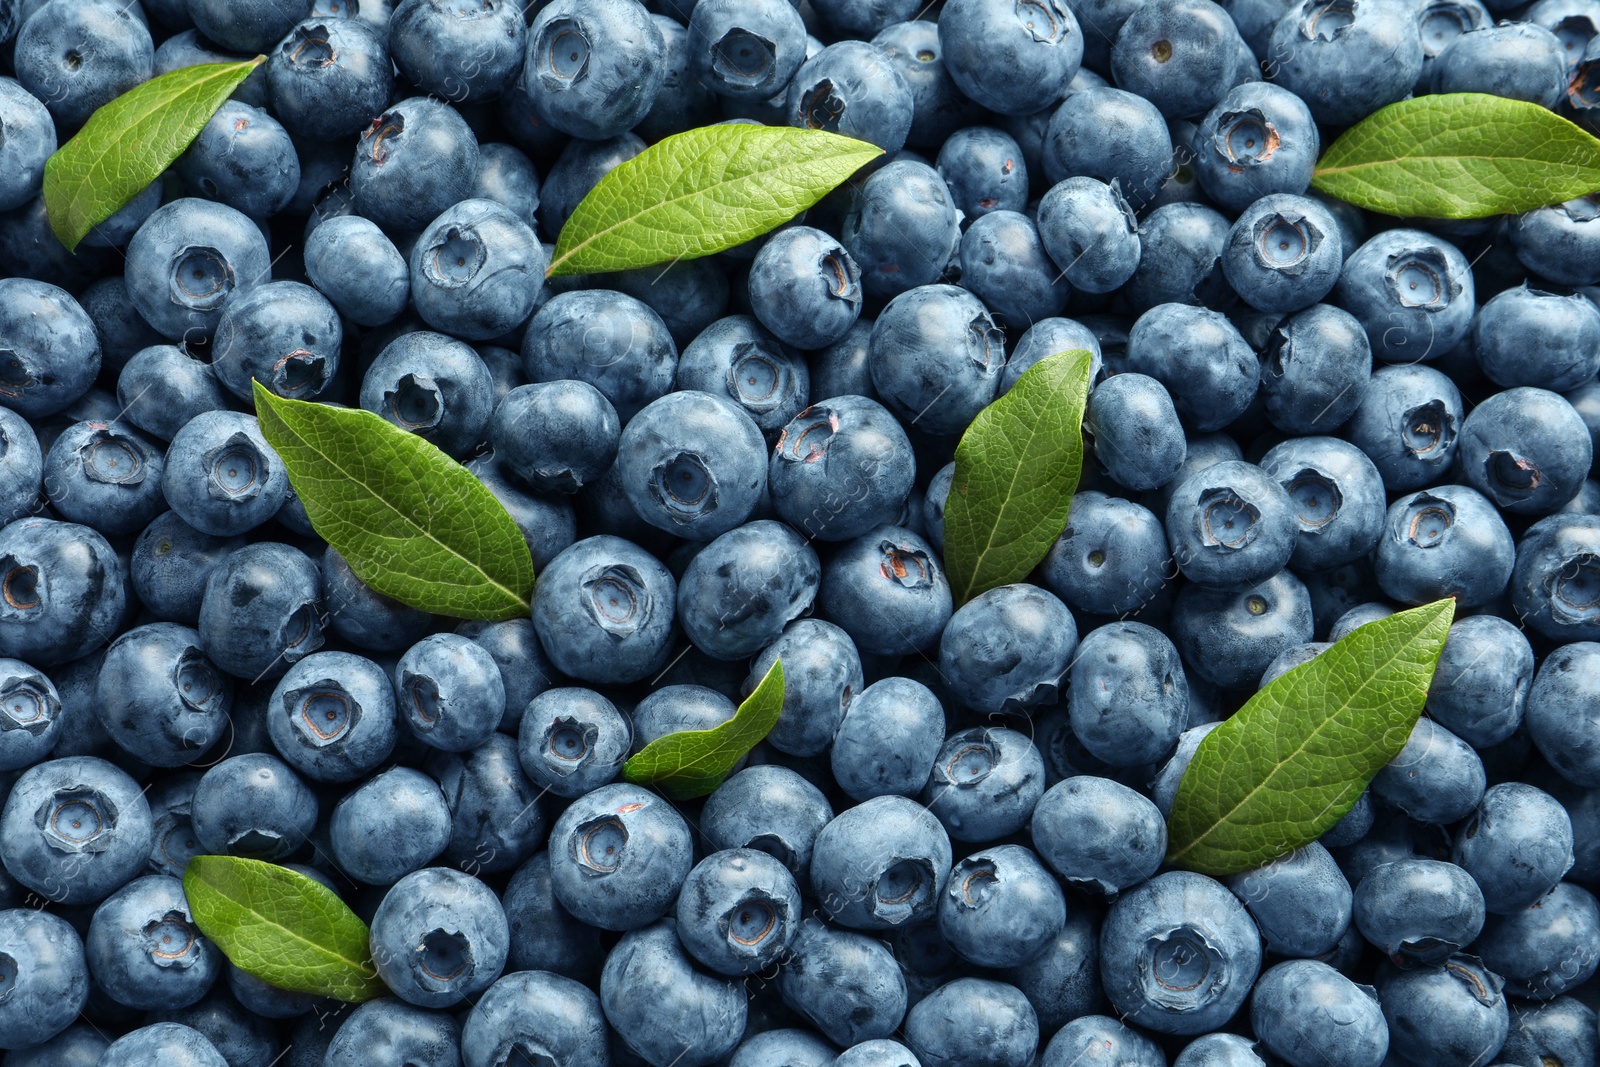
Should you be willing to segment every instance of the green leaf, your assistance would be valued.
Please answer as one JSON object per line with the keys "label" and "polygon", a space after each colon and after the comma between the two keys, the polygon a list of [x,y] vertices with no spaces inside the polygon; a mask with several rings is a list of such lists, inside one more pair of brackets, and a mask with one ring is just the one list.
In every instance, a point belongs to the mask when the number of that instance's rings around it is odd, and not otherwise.
{"label": "green leaf", "polygon": [[276,397],[256,381],[253,392],[262,433],[281,458],[315,531],[341,554],[357,576],[376,591],[420,610],[463,618],[497,621],[523,616],[529,611],[534,569],[527,543],[505,508],[475,476],[428,441],[395,426],[374,413]]}
{"label": "green leaf", "polygon": [[1091,353],[1079,350],[1049,356],[1028,369],[1006,394],[983,409],[963,434],[956,451],[956,469],[945,511],[945,564],[957,606],[992,588],[1024,580],[1062,534],[1080,474],[1083,449],[1081,427],[1092,365]]}
{"label": "green leaf", "polygon": [[278,988],[358,1003],[387,993],[370,956],[368,927],[333,892],[305,875],[282,866],[251,859],[210,855],[191,858],[182,879],[191,915],[202,933],[216,943],[230,961],[242,970]]}
{"label": "green leaf", "polygon": [[76,134],[45,162],[43,193],[51,228],[63,245],[72,251],[89,232],[157,179],[180,156],[237,86],[266,58],[260,55],[250,60],[189,66],[150,79],[99,108]]}
{"label": "green leaf", "polygon": [[625,781],[652,786],[673,799],[684,800],[707,795],[721,784],[735,764],[770,732],[779,719],[784,699],[784,677],[781,659],[774,662],[753,692],[742,702],[733,718],[710,730],[677,732],[653,741],[627,760],[624,766]]}
{"label": "green leaf", "polygon": [[1251,870],[1317,839],[1349,811],[1372,779],[1405,745],[1418,718],[1454,614],[1454,600],[1442,600],[1363,625],[1312,660],[1292,669],[1256,693],[1241,709],[1205,736],[1180,782],[1169,818],[1169,864],[1216,876]]}
{"label": "green leaf", "polygon": [[1573,199],[1600,189],[1600,142],[1571,122],[1536,104],[1476,92],[1415,97],[1385,107],[1346,131],[1329,147],[1316,167],[1312,184],[1318,190],[1353,204],[1388,215],[1448,219],[1462,219],[1521,212]]}
{"label": "green leaf", "polygon": [[882,151],[872,144],[822,131],[740,124],[702,127],[666,138],[608,172],[578,205],[559,234],[548,276],[621,271],[709,255],[758,237],[810,207]]}

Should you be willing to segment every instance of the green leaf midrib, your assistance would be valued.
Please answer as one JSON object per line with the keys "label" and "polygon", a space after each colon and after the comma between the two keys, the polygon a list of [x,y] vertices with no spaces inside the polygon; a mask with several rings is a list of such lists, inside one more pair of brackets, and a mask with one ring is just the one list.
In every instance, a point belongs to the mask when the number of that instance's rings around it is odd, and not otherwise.
{"label": "green leaf midrib", "polygon": [[[205,884],[222,898],[227,900],[237,908],[258,920],[260,924],[281,932],[294,941],[311,947],[317,954],[327,957],[330,963],[347,964],[362,973],[376,978],[376,973],[368,961],[347,957],[284,925],[255,906],[252,901],[237,897],[203,875],[196,875],[197,879]],[[234,940],[233,935],[238,931],[231,931],[228,940]]]}
{"label": "green leaf midrib", "polygon": [[[1306,734],[1297,748],[1286,757],[1277,761],[1272,771],[1259,783],[1245,794],[1229,809],[1219,812],[1205,831],[1191,839],[1184,847],[1169,854],[1168,861],[1174,864],[1228,824],[1228,819],[1262,792],[1267,790],[1294,758],[1302,754],[1312,742],[1320,736],[1323,729],[1354,704],[1357,696],[1367,691],[1381,671],[1393,665],[1414,639],[1414,635],[1379,664],[1375,665],[1368,678],[1342,702],[1334,712],[1324,715],[1314,728]],[[1294,669],[1300,670],[1312,665],[1313,660]],[[1239,851],[1220,847],[1217,851]]]}
{"label": "green leaf midrib", "polygon": [[1423,155],[1413,153],[1360,163],[1328,167],[1318,167],[1313,173],[1314,178],[1328,175],[1357,173],[1363,170],[1391,167],[1406,164],[1427,164],[1465,160],[1481,161],[1491,163],[1549,163],[1547,159],[1536,156],[1460,154]]}
{"label": "green leaf midrib", "polygon": [[[981,548],[974,553],[973,558],[972,575],[965,581],[956,599],[960,602],[964,602],[967,595],[981,570],[988,553],[996,547],[996,536],[1002,523],[997,522],[990,530]],[[1006,502],[1001,506],[1000,513],[1003,517],[1010,505],[1014,490],[1023,473],[1023,464],[1019,462],[1012,469],[1006,485]],[[1041,435],[1041,431],[1034,429],[1027,433],[1024,441],[1019,443],[1016,450],[1020,456],[1025,454],[1030,443]],[[1001,543],[1007,546],[1016,542],[1019,537],[1013,537]]]}
{"label": "green leaf midrib", "polygon": [[[351,474],[344,466],[318,446],[305,438],[279,414],[269,400],[268,407],[279,424],[304,447],[322,457],[330,467],[364,490],[370,498],[377,501],[428,540],[482,576],[488,586],[503,593],[525,610],[531,607],[530,600],[505,585],[490,574],[479,564],[438,538],[426,527],[402,511],[364,479]],[[363,530],[367,535],[377,537],[384,536],[370,530]],[[446,585],[451,584],[435,580],[427,584]]]}

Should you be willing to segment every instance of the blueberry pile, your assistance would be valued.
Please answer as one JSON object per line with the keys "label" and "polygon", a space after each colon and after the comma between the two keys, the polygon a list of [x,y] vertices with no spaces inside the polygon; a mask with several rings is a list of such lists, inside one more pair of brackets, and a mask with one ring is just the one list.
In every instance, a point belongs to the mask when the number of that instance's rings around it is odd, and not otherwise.
{"label": "blueberry pile", "polygon": [[[1395,221],[1309,191],[1317,156],[1346,127],[1411,94],[1478,92],[1529,101],[1600,129],[1600,1],[1557,0],[698,0],[2,0],[0,11],[0,628],[0,1046],[4,1067],[914,1067],[1595,1067],[1600,1035],[1600,596],[1600,195],[1481,222]],[[1164,865],[1176,786],[1202,738],[1262,686],[1365,622],[1448,596],[1457,616],[1411,741],[1330,833],[1262,868],[1218,879]],[[462,461],[516,520],[539,571],[530,617],[491,623],[439,618],[377,594],[320,538],[253,414],[252,380],[279,396],[368,409]],[[544,279],[556,235],[601,176],[664,137],[722,121],[815,127],[874,143],[887,154],[788,226],[716,256],[621,273]],[[1064,532],[1033,575],[957,604],[942,556],[957,440],[977,415],[1045,356],[1091,352],[1083,479]],[[195,924],[180,876],[196,854],[278,861],[325,885],[366,921],[386,996],[355,1006],[279,988],[232,965]],[[41,197],[45,160],[100,107],[158,73],[266,55],[169,172],[66,251]],[[779,724],[711,795],[684,802],[622,779],[622,762],[656,738],[718,725],[780,659],[787,685]]]}

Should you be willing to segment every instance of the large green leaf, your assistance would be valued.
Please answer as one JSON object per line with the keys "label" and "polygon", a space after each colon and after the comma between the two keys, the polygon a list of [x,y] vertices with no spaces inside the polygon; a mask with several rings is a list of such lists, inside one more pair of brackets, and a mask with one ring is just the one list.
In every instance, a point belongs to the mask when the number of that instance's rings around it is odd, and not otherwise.
{"label": "large green leaf", "polygon": [[359,1003],[387,993],[370,956],[368,927],[331,891],[306,875],[275,864],[237,857],[208,855],[191,858],[182,880],[191,915],[199,928],[238,968],[278,988]]}
{"label": "large green leaf", "polygon": [[963,434],[956,451],[956,468],[944,515],[945,562],[955,601],[958,605],[990,589],[1023,580],[1044,557],[1063,531],[1081,470],[1083,447],[1081,424],[1090,382],[1092,354],[1079,350],[1046,357],[1027,370],[1007,393],[982,410]]}
{"label": "large green leaf", "polygon": [[719,786],[737,762],[768,734],[776,724],[783,707],[784,677],[781,659],[775,661],[752,693],[742,702],[733,718],[709,730],[676,732],[651,742],[624,764],[624,778],[630,782],[653,786],[669,797],[681,800],[707,795]]}
{"label": "large green leaf", "polygon": [[1415,97],[1385,107],[1346,131],[1326,150],[1312,177],[1315,189],[1361,207],[1391,215],[1459,219],[1514,213],[1562,202],[1600,190],[1600,142],[1571,122],[1536,104],[1485,94],[1463,93]]}
{"label": "large green leaf", "polygon": [[1203,739],[1182,778],[1169,817],[1169,864],[1216,876],[1251,870],[1319,838],[1352,808],[1374,775],[1400,753],[1417,721],[1454,614],[1454,600],[1442,600],[1363,625],[1318,656],[1275,679]]}
{"label": "large green leaf", "polygon": [[732,123],[702,127],[666,138],[606,174],[577,206],[560,233],[548,272],[550,276],[621,271],[710,255],[760,236],[805,210],[883,151],[872,144],[822,131]]}
{"label": "large green leaf", "polygon": [[262,433],[281,458],[315,531],[343,556],[357,576],[374,590],[420,610],[468,619],[503,620],[527,614],[535,575],[528,545],[505,508],[477,478],[431,443],[367,411],[277,397],[256,382],[253,390]]}
{"label": "large green leaf", "polygon": [[98,225],[146,188],[180,156],[230,94],[266,57],[259,56],[245,61],[196,65],[178,69],[144,82],[96,110],[79,132],[45,162],[43,192],[50,224],[58,239],[70,250]]}

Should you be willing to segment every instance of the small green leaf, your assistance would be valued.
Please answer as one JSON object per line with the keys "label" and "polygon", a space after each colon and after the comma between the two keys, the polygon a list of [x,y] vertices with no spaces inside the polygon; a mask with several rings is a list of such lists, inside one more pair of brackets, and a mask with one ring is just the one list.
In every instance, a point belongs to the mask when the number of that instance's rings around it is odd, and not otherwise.
{"label": "small green leaf", "polygon": [[1312,184],[1318,190],[1361,207],[1388,215],[1461,220],[1524,211],[1570,200],[1600,189],[1600,141],[1567,120],[1533,103],[1475,92],[1414,97],[1385,107],[1344,132],[1324,154],[1315,171]]}
{"label": "small green leaf", "polygon": [[1028,369],[1007,393],[982,410],[963,434],[956,451],[956,469],[945,511],[945,564],[957,606],[992,588],[1024,580],[1062,534],[1080,474],[1083,448],[1081,427],[1093,358],[1089,352],[1078,350],[1049,356]]}
{"label": "small green leaf", "polygon": [[710,730],[677,732],[653,741],[627,760],[624,766],[624,779],[635,784],[652,785],[672,799],[684,800],[707,795],[721,784],[735,764],[770,732],[779,719],[784,699],[784,678],[781,659],[775,661],[752,693],[742,702],[733,718]]}
{"label": "small green leaf", "polygon": [[251,60],[190,66],[168,72],[139,85],[99,108],[76,134],[45,162],[43,194],[52,231],[70,251],[96,226],[116,212],[157,178],[180,156],[238,85],[266,58],[260,55]]}
{"label": "small green leaf", "polygon": [[475,476],[432,444],[370,412],[277,397],[256,382],[253,390],[262,433],[279,456],[316,532],[343,556],[357,576],[376,591],[420,610],[463,618],[497,621],[523,616],[529,611],[534,569],[527,543],[505,508]]}
{"label": "small green leaf", "polygon": [[883,151],[872,144],[822,131],[739,124],[702,127],[668,137],[607,173],[574,210],[559,235],[548,276],[621,271],[710,255],[757,237],[798,215]]}
{"label": "small green leaf", "polygon": [[1454,614],[1455,601],[1442,600],[1363,625],[1312,660],[1293,669],[1257,692],[1241,709],[1204,737],[1182,778],[1169,817],[1169,864],[1216,876],[1251,870],[1317,839],[1349,811],[1372,779],[1405,745],[1418,718]]}
{"label": "small green leaf", "polygon": [[216,943],[230,961],[244,971],[281,989],[324,996],[356,1004],[387,993],[370,956],[368,928],[333,892],[305,875],[276,864],[236,857],[207,855],[191,858],[182,879],[191,915],[202,933]]}

